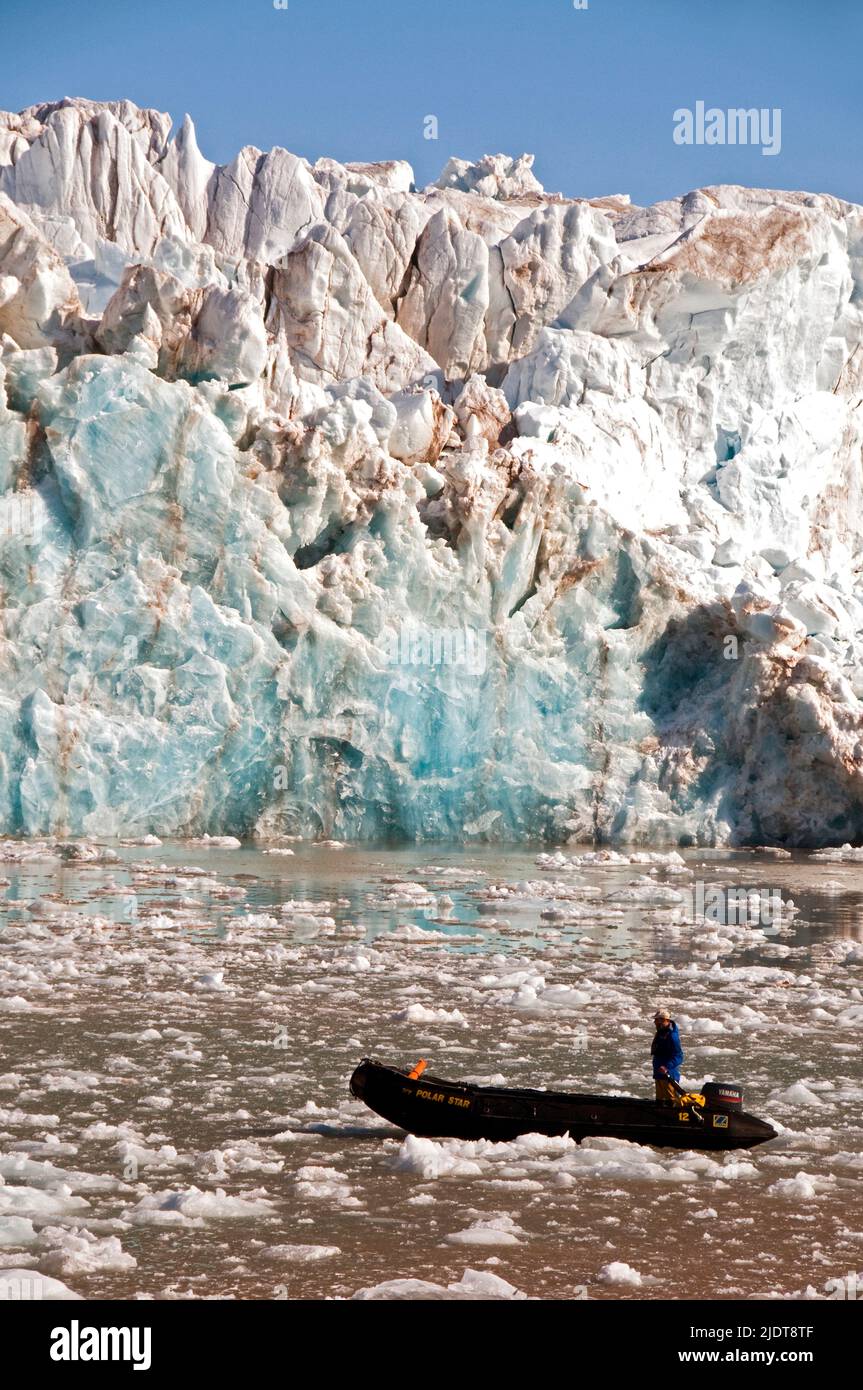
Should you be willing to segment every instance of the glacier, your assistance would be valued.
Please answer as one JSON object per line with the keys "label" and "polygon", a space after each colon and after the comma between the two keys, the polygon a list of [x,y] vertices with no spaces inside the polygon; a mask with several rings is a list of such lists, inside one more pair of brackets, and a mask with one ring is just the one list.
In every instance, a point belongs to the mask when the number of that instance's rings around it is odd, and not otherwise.
{"label": "glacier", "polygon": [[527,155],[449,161],[436,183],[419,190],[405,161],[348,164],[247,147],[226,167],[200,152],[192,121],[121,103],[68,98],[0,116],[0,832],[20,835],[227,834],[321,838],[835,846],[863,836],[863,208],[826,194],[712,186],[643,209],[621,194],[589,199],[545,193]]}

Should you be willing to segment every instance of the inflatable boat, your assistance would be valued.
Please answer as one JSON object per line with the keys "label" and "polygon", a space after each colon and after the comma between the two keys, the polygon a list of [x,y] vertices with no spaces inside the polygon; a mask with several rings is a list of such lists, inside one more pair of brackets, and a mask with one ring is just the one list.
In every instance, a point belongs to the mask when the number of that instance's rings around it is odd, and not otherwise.
{"label": "inflatable boat", "polygon": [[771,1125],[742,1111],[743,1094],[738,1086],[722,1083],[706,1083],[699,1093],[679,1093],[677,1104],[663,1106],[649,1099],[482,1086],[444,1080],[427,1074],[422,1063],[410,1071],[388,1066],[372,1058],[363,1058],[350,1079],[351,1094],[393,1124],[417,1136],[508,1141],[530,1132],[554,1136],[570,1135],[577,1143],[589,1136],[605,1136],[653,1146],[713,1150],[747,1149],[777,1136]]}

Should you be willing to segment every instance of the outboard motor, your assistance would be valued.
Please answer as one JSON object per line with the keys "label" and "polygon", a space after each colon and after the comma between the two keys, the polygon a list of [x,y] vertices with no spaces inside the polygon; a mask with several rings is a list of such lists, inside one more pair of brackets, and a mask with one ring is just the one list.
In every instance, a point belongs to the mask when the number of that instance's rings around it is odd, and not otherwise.
{"label": "outboard motor", "polygon": [[705,1099],[705,1107],[707,1111],[733,1114],[742,1112],[743,1106],[743,1092],[741,1087],[728,1083],[711,1082],[703,1085],[701,1089]]}

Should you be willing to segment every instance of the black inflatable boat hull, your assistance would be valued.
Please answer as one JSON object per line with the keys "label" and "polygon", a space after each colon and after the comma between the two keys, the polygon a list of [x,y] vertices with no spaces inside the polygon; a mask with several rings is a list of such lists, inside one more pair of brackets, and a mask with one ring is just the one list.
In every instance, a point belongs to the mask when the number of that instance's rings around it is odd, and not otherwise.
{"label": "black inflatable boat hull", "polygon": [[605,1136],[653,1146],[713,1150],[747,1149],[776,1137],[776,1131],[767,1123],[743,1112],[667,1107],[636,1098],[505,1089],[450,1082],[425,1074],[413,1081],[406,1072],[365,1058],[351,1075],[350,1092],[379,1115],[408,1132],[419,1136],[507,1141],[528,1133],[556,1136],[569,1135],[578,1142],[589,1136]]}

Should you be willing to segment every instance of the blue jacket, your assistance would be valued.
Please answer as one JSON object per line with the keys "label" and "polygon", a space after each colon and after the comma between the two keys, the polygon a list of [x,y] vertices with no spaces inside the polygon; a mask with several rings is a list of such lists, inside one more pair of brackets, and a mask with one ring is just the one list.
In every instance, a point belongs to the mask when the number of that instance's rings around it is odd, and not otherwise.
{"label": "blue jacket", "polygon": [[680,1071],[684,1056],[676,1023],[672,1020],[667,1028],[657,1030],[651,1046],[651,1052],[653,1059],[653,1074],[655,1079],[660,1076],[660,1067],[664,1066],[668,1075],[676,1081],[679,1081]]}

